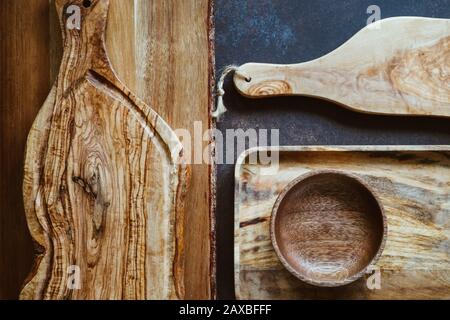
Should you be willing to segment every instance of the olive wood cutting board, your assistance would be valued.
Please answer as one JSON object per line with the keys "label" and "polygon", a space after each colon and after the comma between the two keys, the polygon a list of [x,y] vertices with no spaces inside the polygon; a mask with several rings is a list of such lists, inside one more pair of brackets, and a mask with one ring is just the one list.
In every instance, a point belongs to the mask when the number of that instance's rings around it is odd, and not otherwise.
{"label": "olive wood cutting board", "polygon": [[57,0],[56,5],[63,33],[64,52],[57,80],[34,122],[27,141],[23,188],[26,217],[35,246],[35,265],[22,290],[21,299],[171,299],[184,297],[183,238],[183,199],[189,172],[183,161],[183,148],[176,135],[154,110],[138,99],[117,77],[111,66],[105,47],[104,39],[109,0],[73,1]]}
{"label": "olive wood cutting board", "polygon": [[[312,147],[279,147],[251,149],[239,157],[235,173],[235,296],[240,299],[450,299],[450,148],[443,146],[368,146]],[[384,208],[387,221],[387,235],[384,249],[374,269],[359,280],[341,287],[327,288],[309,285],[296,278],[285,269],[277,257],[270,238],[270,220],[272,209],[278,196],[289,183],[298,177],[308,173],[322,170],[335,170],[358,177],[369,186]],[[279,151],[279,166],[249,164],[248,159],[260,151]],[[380,281],[375,286],[366,284],[376,278]]]}
{"label": "olive wood cutting board", "polygon": [[450,116],[450,20],[416,17],[396,17],[381,20],[364,28],[340,47],[328,54],[312,61],[297,64],[285,65],[250,63],[240,66],[234,77],[235,87],[244,95],[251,98],[275,96],[302,95],[320,98],[333,101],[352,110],[369,113],[399,115]]}

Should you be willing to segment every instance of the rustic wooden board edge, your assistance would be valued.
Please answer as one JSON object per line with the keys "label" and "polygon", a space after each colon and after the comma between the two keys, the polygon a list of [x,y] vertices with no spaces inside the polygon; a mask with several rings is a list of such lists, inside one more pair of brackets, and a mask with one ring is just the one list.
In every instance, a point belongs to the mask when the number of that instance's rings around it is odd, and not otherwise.
{"label": "rustic wooden board edge", "polygon": [[[213,160],[209,166],[209,187],[210,191],[209,195],[210,201],[210,209],[209,213],[210,227],[210,294],[210,299],[217,299],[217,285],[216,266],[217,262],[216,233],[216,194],[215,192],[217,184],[217,167]],[[209,101],[208,106],[208,115],[210,115],[212,110],[215,108],[215,95],[214,95],[216,83],[215,62],[215,25],[214,21],[215,5],[215,0],[208,0],[208,59],[209,71],[208,75],[209,89],[209,93],[208,97]],[[212,117],[208,116],[210,129],[215,130],[217,126],[215,121],[213,121]],[[214,160],[211,152],[210,157]]]}
{"label": "rustic wooden board edge", "polygon": [[259,152],[393,152],[397,151],[402,152],[450,152],[450,145],[379,145],[375,146],[363,145],[342,145],[316,146],[312,145],[310,146],[282,146],[260,147],[256,147],[245,150],[236,160],[235,173],[234,182],[235,180],[234,199],[234,281],[235,295],[237,300],[246,299],[241,293],[239,277],[240,277],[240,254],[239,239],[240,233],[239,210],[239,205],[240,175],[242,167],[246,160],[251,154]]}

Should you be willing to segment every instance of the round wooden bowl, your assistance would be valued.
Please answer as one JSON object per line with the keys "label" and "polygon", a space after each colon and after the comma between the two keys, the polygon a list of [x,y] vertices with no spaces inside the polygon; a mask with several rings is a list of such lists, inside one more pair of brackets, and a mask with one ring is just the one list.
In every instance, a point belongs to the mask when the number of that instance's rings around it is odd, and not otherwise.
{"label": "round wooden bowl", "polygon": [[282,264],[297,278],[309,284],[325,287],[334,287],[344,285],[354,281],[363,276],[370,265],[376,263],[383,249],[387,233],[387,226],[383,208],[376,197],[364,181],[357,177],[336,171],[316,171],[302,176],[291,182],[283,191],[278,198],[273,208],[271,220],[271,237],[274,248]]}

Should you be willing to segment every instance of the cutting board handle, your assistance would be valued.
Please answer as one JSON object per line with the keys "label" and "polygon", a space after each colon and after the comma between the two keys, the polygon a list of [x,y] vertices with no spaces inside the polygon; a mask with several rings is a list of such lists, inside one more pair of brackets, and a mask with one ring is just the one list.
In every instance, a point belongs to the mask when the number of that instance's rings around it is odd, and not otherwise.
{"label": "cutting board handle", "polygon": [[248,63],[239,67],[239,72],[246,75],[247,81],[236,73],[234,77],[234,82],[239,92],[248,97],[255,98],[274,96],[300,95],[316,97],[332,101],[356,111],[381,114],[445,116],[450,118],[450,70],[448,62],[450,57],[450,19],[441,19],[414,17],[395,17],[382,20],[365,27],[337,49],[324,56],[308,62],[287,65],[275,64]]}
{"label": "cutting board handle", "polygon": [[55,0],[56,9],[59,18],[62,31],[64,51],[61,67],[71,71],[64,76],[64,83],[63,88],[67,89],[75,82],[86,74],[90,70],[111,81],[115,76],[110,67],[110,63],[106,53],[105,44],[105,34],[109,4],[109,0]]}

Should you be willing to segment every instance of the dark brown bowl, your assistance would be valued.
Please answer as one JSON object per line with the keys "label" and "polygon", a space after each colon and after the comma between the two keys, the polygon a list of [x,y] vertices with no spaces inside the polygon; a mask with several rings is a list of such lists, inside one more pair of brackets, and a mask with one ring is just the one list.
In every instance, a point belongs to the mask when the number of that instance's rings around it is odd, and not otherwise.
{"label": "dark brown bowl", "polygon": [[334,287],[344,285],[354,281],[363,276],[370,265],[376,263],[383,249],[387,233],[387,227],[386,220],[382,206],[367,184],[358,177],[335,171],[316,171],[299,177],[290,183],[279,196],[273,208],[271,220],[271,237],[274,248],[281,262],[294,276],[307,283],[318,286],[327,287]]}

